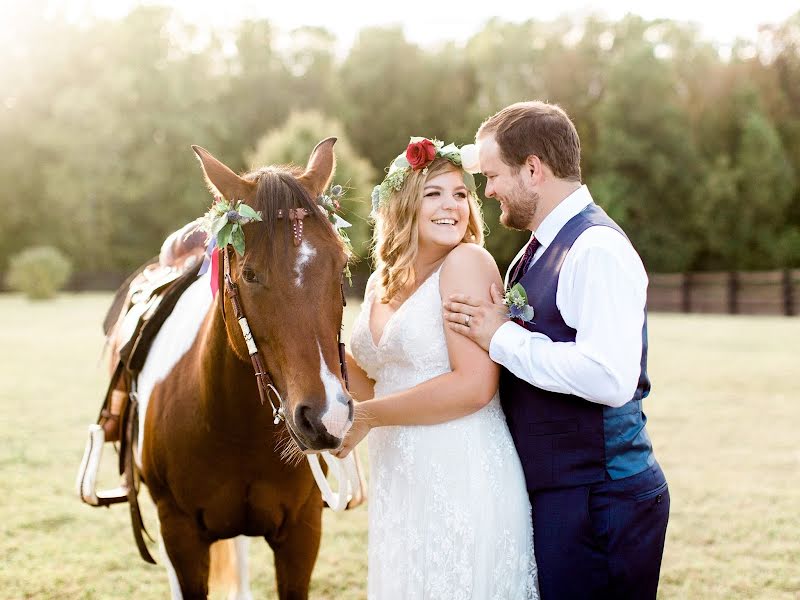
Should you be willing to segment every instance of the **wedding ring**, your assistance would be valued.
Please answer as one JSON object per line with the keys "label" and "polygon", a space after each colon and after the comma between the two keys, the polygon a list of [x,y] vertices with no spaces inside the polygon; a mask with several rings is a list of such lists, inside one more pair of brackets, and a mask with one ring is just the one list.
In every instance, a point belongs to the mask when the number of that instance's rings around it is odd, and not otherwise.
{"label": "wedding ring", "polygon": [[466,315],[465,320],[465,326],[469,327],[470,325],[469,326],[471,316],[470,315]]}

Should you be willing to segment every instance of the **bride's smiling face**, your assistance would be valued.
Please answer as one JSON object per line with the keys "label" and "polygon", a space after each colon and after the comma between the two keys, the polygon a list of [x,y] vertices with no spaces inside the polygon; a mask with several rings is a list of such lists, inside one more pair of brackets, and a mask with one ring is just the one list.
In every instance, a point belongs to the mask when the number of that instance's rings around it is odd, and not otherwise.
{"label": "bride's smiling face", "polygon": [[466,187],[460,170],[451,170],[430,178],[425,182],[418,214],[418,237],[420,246],[432,245],[453,248],[463,241],[468,227],[470,209],[468,199],[469,192]]}

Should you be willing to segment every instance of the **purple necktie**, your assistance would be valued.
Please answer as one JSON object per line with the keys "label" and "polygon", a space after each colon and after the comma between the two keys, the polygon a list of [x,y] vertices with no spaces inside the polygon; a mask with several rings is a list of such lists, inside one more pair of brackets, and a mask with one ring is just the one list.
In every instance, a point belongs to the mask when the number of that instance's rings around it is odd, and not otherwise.
{"label": "purple necktie", "polygon": [[513,287],[521,279],[531,266],[536,250],[540,247],[540,242],[534,237],[532,237],[522,257],[517,264],[510,280],[509,281],[509,287]]}

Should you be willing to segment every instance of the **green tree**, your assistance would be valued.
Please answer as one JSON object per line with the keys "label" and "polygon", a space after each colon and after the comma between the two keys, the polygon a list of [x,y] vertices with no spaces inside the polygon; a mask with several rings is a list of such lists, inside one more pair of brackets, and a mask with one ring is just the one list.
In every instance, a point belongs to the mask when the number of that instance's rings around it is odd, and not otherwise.
{"label": "green tree", "polygon": [[645,38],[649,24],[638,17],[627,17],[617,25],[613,54],[608,73],[608,87],[598,109],[597,171],[589,182],[597,200],[627,232],[649,269],[675,271],[691,268],[703,242],[694,219],[694,199],[700,179],[699,161],[688,116],[681,103],[673,63],[656,55],[654,45]]}
{"label": "green tree", "polygon": [[740,199],[735,223],[731,223],[732,237],[735,241],[731,258],[737,268],[768,268],[777,264],[779,256],[777,242],[785,225],[786,212],[795,193],[796,183],[794,170],[783,147],[779,134],[771,123],[763,114],[752,112],[746,118],[742,127],[741,140],[737,155],[737,166],[741,175],[738,188]]}
{"label": "green tree", "polygon": [[[470,140],[475,130],[471,127],[464,128],[464,115],[474,95],[474,85],[466,59],[451,43],[438,53],[430,53],[407,41],[399,28],[370,28],[362,31],[342,66],[340,79],[344,97],[339,113],[342,117],[349,137],[362,154],[367,157],[376,169],[384,169],[407,144],[410,136],[422,135],[463,144]],[[451,136],[468,130],[470,138],[453,140]]]}

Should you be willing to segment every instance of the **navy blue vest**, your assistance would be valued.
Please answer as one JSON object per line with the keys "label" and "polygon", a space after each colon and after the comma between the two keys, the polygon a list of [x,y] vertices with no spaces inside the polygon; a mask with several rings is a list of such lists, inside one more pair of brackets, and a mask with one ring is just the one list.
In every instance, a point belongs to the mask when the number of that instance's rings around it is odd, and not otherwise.
{"label": "navy blue vest", "polygon": [[[576,396],[552,392],[538,388],[516,377],[505,368],[501,371],[500,394],[508,425],[522,462],[528,488],[532,490],[577,486],[601,482],[607,479],[620,479],[643,471],[655,462],[651,444],[645,428],[646,418],[641,409],[641,400],[649,394],[650,384],[646,371],[647,353],[647,321],[645,309],[642,343],[641,371],[636,391],[632,399],[621,407],[614,408],[591,402]],[[565,225],[520,281],[526,291],[535,315],[532,323],[524,323],[529,330],[543,333],[556,342],[575,342],[577,332],[565,323],[556,305],[556,295],[560,271],[567,253],[579,235],[591,226],[608,226],[624,234],[617,224],[597,205],[590,204]]]}

